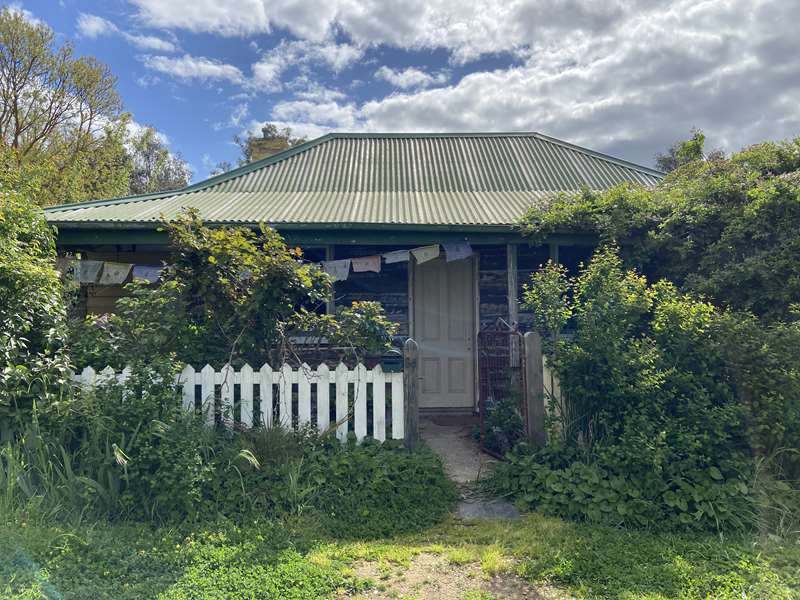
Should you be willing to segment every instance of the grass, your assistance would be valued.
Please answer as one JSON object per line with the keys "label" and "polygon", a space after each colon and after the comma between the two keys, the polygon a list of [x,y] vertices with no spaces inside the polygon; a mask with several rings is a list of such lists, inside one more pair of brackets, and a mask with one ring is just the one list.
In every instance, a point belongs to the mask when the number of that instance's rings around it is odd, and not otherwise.
{"label": "grass", "polygon": [[[351,542],[321,539],[318,530],[303,521],[281,524],[253,523],[241,528],[226,522],[190,527],[162,529],[130,524],[101,524],[78,526],[46,526],[18,521],[0,525],[0,599],[64,598],[120,599],[157,598],[180,600],[192,598],[286,598],[290,600],[310,600],[354,594],[380,582],[360,581],[351,568],[358,561],[376,561],[382,569],[402,571],[421,552],[441,555],[450,565],[479,564],[484,578],[510,571],[531,582],[555,586],[580,597],[637,599],[694,598],[800,598],[800,544],[743,537],[723,540],[714,536],[658,534],[579,524],[531,514],[516,522],[498,521],[464,522],[453,520],[418,533],[387,540]],[[476,590],[472,597],[487,598]]]}

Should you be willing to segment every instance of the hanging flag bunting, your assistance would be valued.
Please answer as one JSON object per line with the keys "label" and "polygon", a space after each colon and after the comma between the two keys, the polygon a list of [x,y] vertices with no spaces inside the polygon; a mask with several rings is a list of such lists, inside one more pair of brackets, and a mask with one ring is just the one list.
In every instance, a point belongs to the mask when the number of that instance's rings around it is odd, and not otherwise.
{"label": "hanging flag bunting", "polygon": [[382,255],[387,264],[402,262],[407,262],[410,258],[410,254],[409,250],[398,250],[385,253]]}
{"label": "hanging flag bunting", "polygon": [[162,269],[162,266],[136,265],[133,268],[133,278],[145,280],[151,283],[155,283],[159,280]]}
{"label": "hanging flag bunting", "polygon": [[350,259],[341,259],[343,260],[325,261],[322,262],[322,267],[324,271],[332,277],[334,281],[348,280],[351,261]]}
{"label": "hanging flag bunting", "polygon": [[75,263],[75,278],[78,282],[86,284],[92,284],[97,282],[103,265],[103,261],[87,260],[80,260]]}
{"label": "hanging flag bunting", "polygon": [[56,257],[56,270],[61,278],[62,277],[65,276],[73,265],[74,259],[67,257]]}
{"label": "hanging flag bunting", "polygon": [[103,268],[99,281],[99,285],[121,285],[126,281],[132,269],[133,265],[129,263],[109,262],[105,262]]}
{"label": "hanging flag bunting", "polygon": [[446,255],[446,261],[449,262],[464,259],[470,257],[473,253],[471,246],[468,242],[455,242],[453,243],[445,243],[443,244]]}
{"label": "hanging flag bunting", "polygon": [[375,272],[377,273],[381,271],[381,255],[372,255],[374,256],[361,257],[352,259],[352,267],[354,272]]}
{"label": "hanging flag bunting", "polygon": [[411,250],[411,254],[414,256],[418,264],[425,263],[438,257],[440,253],[440,248],[439,244],[434,244],[428,246],[415,248]]}

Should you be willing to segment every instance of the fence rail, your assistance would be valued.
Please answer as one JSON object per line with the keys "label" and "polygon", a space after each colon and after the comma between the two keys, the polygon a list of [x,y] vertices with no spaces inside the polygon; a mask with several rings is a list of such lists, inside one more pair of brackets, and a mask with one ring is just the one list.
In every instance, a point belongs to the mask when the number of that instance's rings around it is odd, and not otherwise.
{"label": "fence rail", "polygon": [[[388,439],[404,439],[405,429],[403,372],[383,372],[379,364],[370,370],[360,363],[353,370],[341,363],[333,370],[323,363],[315,369],[306,364],[294,369],[286,364],[279,369],[272,369],[267,363],[257,370],[245,364],[238,372],[228,365],[217,371],[208,364],[199,371],[188,365],[178,376],[175,384],[182,390],[182,406],[187,410],[202,411],[210,424],[220,424],[230,427],[238,426],[277,425],[290,428],[313,425],[321,432],[334,428],[339,439],[344,440],[351,430],[360,441],[369,436],[381,441]],[[79,384],[92,386],[102,381],[115,380],[122,384],[130,375],[129,368],[117,373],[110,366],[98,371],[91,367],[87,367],[72,377]]]}

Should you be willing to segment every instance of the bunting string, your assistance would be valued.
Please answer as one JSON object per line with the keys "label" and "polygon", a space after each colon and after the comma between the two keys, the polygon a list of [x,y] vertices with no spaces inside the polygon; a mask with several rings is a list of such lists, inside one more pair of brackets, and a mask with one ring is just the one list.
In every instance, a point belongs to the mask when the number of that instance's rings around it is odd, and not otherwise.
{"label": "bunting string", "polygon": [[[395,250],[379,254],[320,262],[308,261],[303,258],[303,262],[317,264],[336,281],[348,280],[351,270],[357,273],[364,272],[381,273],[382,263],[391,264],[410,261],[412,256],[419,265],[439,258],[443,247],[446,262],[466,259],[475,254],[469,242],[449,242],[441,244],[435,244],[408,249]],[[71,277],[81,284],[107,285],[121,285],[132,279],[138,279],[154,283],[158,281],[165,266],[94,260],[80,260],[70,257],[57,257],[56,268],[61,277]]]}

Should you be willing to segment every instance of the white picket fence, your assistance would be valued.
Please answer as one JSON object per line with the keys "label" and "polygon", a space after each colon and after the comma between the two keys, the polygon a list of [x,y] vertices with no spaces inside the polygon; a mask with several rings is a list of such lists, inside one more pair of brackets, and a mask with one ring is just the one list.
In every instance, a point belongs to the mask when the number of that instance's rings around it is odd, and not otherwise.
{"label": "white picket fence", "polygon": [[[188,365],[177,378],[176,385],[182,389],[182,405],[187,410],[203,411],[209,424],[222,424],[229,427],[263,425],[267,426],[300,427],[313,423],[321,433],[335,427],[337,438],[345,440],[349,431],[353,431],[359,441],[369,436],[379,440],[404,438],[404,404],[403,373],[383,372],[380,364],[369,370],[361,363],[351,370],[341,362],[334,370],[323,364],[313,369],[305,363],[296,369],[286,364],[276,371],[266,364],[256,371],[247,364],[237,371],[228,365],[217,371],[209,365],[198,371]],[[110,367],[97,371],[90,366],[72,376],[79,384],[91,386],[101,381],[114,379],[121,384],[130,376],[129,368],[117,373]]]}

